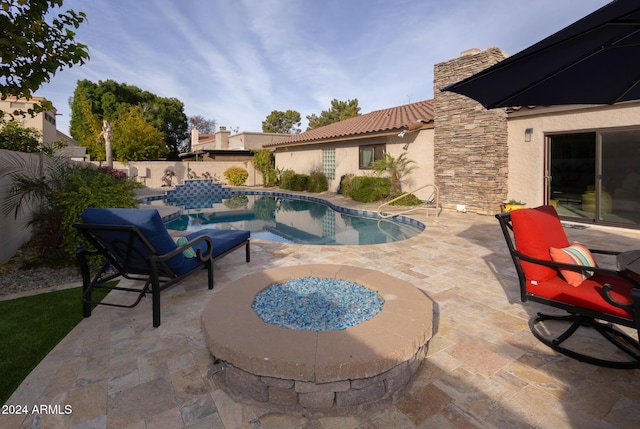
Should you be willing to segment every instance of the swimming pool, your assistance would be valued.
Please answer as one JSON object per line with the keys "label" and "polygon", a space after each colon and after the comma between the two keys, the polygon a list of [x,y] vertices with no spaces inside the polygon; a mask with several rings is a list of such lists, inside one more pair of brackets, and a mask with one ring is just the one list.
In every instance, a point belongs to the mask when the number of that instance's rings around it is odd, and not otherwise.
{"label": "swimming pool", "polygon": [[316,198],[308,199],[288,195],[258,194],[243,194],[235,193],[219,202],[203,200],[200,196],[196,204],[182,204],[182,215],[166,224],[168,229],[184,231],[195,231],[207,228],[228,229],[242,229],[251,231],[252,238],[288,243],[326,245],[355,245],[388,243],[407,239],[417,235],[424,230],[424,224],[405,217],[398,217],[390,219],[379,219],[370,213],[341,208]]}

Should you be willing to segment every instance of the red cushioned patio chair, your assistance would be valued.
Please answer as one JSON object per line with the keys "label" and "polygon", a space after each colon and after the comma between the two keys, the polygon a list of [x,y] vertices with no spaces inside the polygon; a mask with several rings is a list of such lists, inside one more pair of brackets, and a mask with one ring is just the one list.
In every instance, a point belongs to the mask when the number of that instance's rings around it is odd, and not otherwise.
{"label": "red cushioned patio chair", "polygon": [[[622,332],[616,325],[634,328],[640,340],[640,291],[638,282],[626,272],[594,266],[593,254],[617,255],[617,252],[587,249],[578,243],[570,244],[554,207],[550,206],[534,207],[496,215],[501,227],[516,269],[520,285],[521,301],[533,301],[565,311],[562,315],[551,315],[540,313],[530,319],[529,326],[535,337],[548,346],[561,353],[584,362],[611,368],[640,368],[640,348],[638,340]],[[593,328],[623,352],[624,359],[598,355],[570,345],[569,338],[580,328]],[[545,322],[567,324],[567,329],[557,336],[550,335]]]}
{"label": "red cushioned patio chair", "polygon": [[[250,232],[242,230],[230,230],[204,229],[176,239],[171,237],[156,209],[102,208],[88,208],[81,215],[83,222],[73,225],[92,247],[79,250],[77,255],[83,279],[83,309],[84,317],[91,317],[92,305],[98,304],[129,308],[136,306],[148,292],[152,295],[153,326],[157,328],[160,324],[160,292],[196,272],[206,268],[208,288],[213,290],[214,284],[213,261],[244,246],[246,262],[250,262]],[[130,305],[92,301],[92,291],[97,288],[119,290],[138,293],[137,299]],[[132,288],[108,285],[110,281],[121,276],[125,278],[145,281],[141,288]],[[98,255],[102,256],[105,262],[98,268],[92,278],[91,269],[92,258]]]}

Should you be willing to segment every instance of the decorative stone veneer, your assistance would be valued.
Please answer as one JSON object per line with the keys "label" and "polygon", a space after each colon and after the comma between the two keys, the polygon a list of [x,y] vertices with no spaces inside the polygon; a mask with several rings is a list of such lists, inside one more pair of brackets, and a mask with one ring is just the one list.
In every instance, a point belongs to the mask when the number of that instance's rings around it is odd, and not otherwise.
{"label": "decorative stone veneer", "polygon": [[[264,406],[285,412],[312,415],[342,415],[368,410],[382,403],[390,402],[401,393],[425,358],[429,341],[432,335],[433,304],[421,291],[409,283],[375,270],[343,265],[310,264],[275,268],[254,273],[244,277],[217,292],[203,311],[201,318],[205,340],[214,359],[209,372],[210,377],[235,400]],[[251,308],[255,296],[270,285],[308,276],[350,280],[377,291],[385,301],[382,310],[373,318],[346,329],[319,332],[284,328],[263,322]]]}
{"label": "decorative stone veneer", "polygon": [[506,55],[498,48],[490,48],[484,51],[472,50],[462,53],[461,57],[434,65],[434,159],[436,183],[440,190],[440,201],[444,208],[455,209],[458,204],[464,204],[467,210],[483,214],[493,214],[499,211],[499,204],[506,199],[508,183],[507,115],[505,109],[486,110],[478,103],[468,97],[449,92],[442,92],[441,88],[470,76],[504,59]]}
{"label": "decorative stone veneer", "polygon": [[231,395],[235,400],[257,404],[267,405],[278,410],[292,413],[322,415],[346,415],[365,410],[377,405],[392,401],[395,394],[400,393],[413,377],[426,356],[428,346],[424,345],[408,360],[403,362],[389,370],[375,376],[358,379],[349,379],[323,383],[256,375],[236,367],[225,361],[217,360],[211,365],[209,375]]}

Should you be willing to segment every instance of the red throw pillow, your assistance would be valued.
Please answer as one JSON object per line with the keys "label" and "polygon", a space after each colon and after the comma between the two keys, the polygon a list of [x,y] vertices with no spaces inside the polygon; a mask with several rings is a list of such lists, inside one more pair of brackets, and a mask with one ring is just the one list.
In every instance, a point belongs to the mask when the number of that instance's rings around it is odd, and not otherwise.
{"label": "red throw pillow", "polygon": [[[550,248],[550,256],[554,262],[592,267],[597,266],[594,258],[589,249],[585,246],[575,241],[571,246],[564,248]],[[571,285],[575,287],[579,286],[583,281],[592,276],[595,272],[586,270],[582,271],[576,271],[560,268],[560,271],[565,280]]]}
{"label": "red throw pillow", "polygon": [[[547,261],[552,261],[550,254],[550,247],[561,248],[568,247],[569,243],[554,206],[539,206],[541,207],[516,210],[511,212],[511,217],[516,248],[520,252],[531,257]],[[521,264],[527,279],[537,281],[545,281],[557,276],[558,272],[555,268],[521,261]]]}

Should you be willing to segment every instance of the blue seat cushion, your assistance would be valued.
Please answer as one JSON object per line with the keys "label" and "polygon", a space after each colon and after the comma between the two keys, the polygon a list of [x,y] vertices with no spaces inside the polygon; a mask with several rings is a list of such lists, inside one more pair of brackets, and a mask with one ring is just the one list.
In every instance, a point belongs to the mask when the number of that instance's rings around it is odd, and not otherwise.
{"label": "blue seat cushion", "polygon": [[[190,241],[200,236],[207,236],[211,238],[213,242],[213,248],[212,257],[215,258],[221,255],[239,245],[247,241],[250,237],[250,231],[240,230],[204,229],[190,234],[186,236],[187,240]],[[188,271],[199,265],[198,258],[185,258],[186,260],[183,269]],[[206,249],[206,242],[202,241],[193,246],[193,248],[196,252],[200,249],[204,252]]]}
{"label": "blue seat cushion", "polygon": [[[169,234],[163,222],[161,217],[156,209],[106,208],[88,208],[81,215],[82,220],[87,224],[130,226],[136,226],[153,247],[157,255],[162,255],[172,251],[178,247],[173,239]],[[208,235],[213,241],[213,254],[214,258],[249,239],[250,232],[241,230],[227,230],[205,229],[185,236],[189,241],[201,235]],[[197,258],[187,258],[180,253],[166,262],[174,273],[179,275],[188,272],[203,263]],[[106,243],[118,239],[115,233],[103,234],[103,239]],[[150,256],[149,252],[139,243],[137,251],[145,257]],[[193,246],[195,252],[199,249],[206,250],[206,242],[201,242]],[[106,244],[107,248],[113,247],[109,244]]]}
{"label": "blue seat cushion", "polygon": [[[244,242],[250,238],[250,232],[243,230],[233,230],[211,229],[204,229],[190,234],[186,236],[188,241],[203,235],[210,237],[213,242],[213,252],[212,256],[215,258]],[[197,244],[193,247],[196,251],[201,248],[204,250],[207,245],[203,242]]]}

